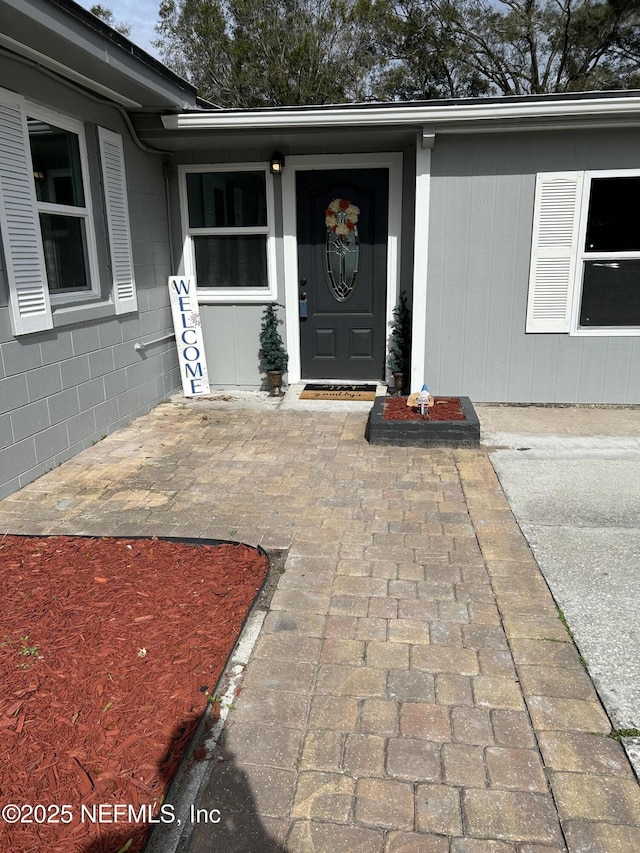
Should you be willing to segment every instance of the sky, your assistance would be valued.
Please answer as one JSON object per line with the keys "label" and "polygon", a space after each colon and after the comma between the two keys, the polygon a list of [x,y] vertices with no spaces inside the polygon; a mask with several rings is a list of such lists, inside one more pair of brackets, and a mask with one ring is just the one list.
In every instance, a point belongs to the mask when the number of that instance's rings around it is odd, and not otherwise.
{"label": "sky", "polygon": [[130,40],[137,45],[154,56],[158,55],[156,50],[151,46],[151,42],[157,38],[154,27],[158,20],[158,13],[160,0],[75,0],[87,10],[98,3],[112,12],[117,23],[124,23],[131,27]]}

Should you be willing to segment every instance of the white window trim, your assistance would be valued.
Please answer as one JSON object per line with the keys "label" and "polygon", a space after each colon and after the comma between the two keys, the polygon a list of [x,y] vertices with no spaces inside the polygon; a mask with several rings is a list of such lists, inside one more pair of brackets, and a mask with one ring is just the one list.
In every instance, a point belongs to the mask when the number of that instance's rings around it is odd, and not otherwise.
{"label": "white window trim", "polygon": [[[274,189],[273,179],[267,162],[245,163],[203,164],[178,167],[179,181],[179,193],[183,239],[183,254],[185,275],[193,278],[197,281],[194,246],[192,236],[236,236],[256,234],[266,235],[267,275],[268,288],[197,288],[198,304],[259,303],[275,301],[277,297],[276,266],[276,242],[274,230],[275,214]],[[192,173],[221,172],[237,172],[240,171],[264,171],[267,213],[267,226],[198,228],[190,228],[188,218],[187,187],[187,174]]]}
{"label": "white window trim", "polygon": [[592,178],[640,177],[640,169],[619,169],[610,170],[585,171],[584,175],[582,198],[579,217],[578,244],[571,316],[570,335],[574,336],[597,337],[627,337],[640,336],[640,327],[580,327],[579,321],[582,296],[584,260],[640,259],[640,251],[628,252],[585,252],[588,217]]}
{"label": "white window trim", "polygon": [[93,214],[89,168],[84,125],[74,119],[25,100],[25,117],[31,117],[76,134],[78,138],[81,172],[85,205],[80,207],[35,201],[38,213],[51,213],[83,219],[85,226],[85,232],[87,259],[87,271],[89,287],[81,291],[68,291],[58,292],[49,288],[49,297],[53,310],[60,306],[90,301],[94,301],[101,296],[99,271],[97,264],[97,252]]}

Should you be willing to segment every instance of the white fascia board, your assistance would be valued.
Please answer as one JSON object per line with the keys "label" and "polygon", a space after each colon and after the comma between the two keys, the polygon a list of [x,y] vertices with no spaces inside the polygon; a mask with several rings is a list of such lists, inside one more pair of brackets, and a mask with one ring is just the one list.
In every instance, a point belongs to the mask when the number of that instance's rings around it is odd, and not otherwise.
{"label": "white fascia board", "polygon": [[[324,108],[313,108],[301,110],[273,109],[250,111],[214,111],[162,116],[165,129],[255,130],[281,128],[297,129],[319,127],[374,127],[424,124],[434,126],[441,132],[446,129],[446,125],[485,122],[553,121],[555,127],[558,121],[593,120],[600,124],[614,118],[627,118],[633,123],[640,123],[640,97],[630,97],[537,101],[499,102],[464,104],[411,106],[402,104],[395,105]],[[485,123],[483,130],[489,129]]]}
{"label": "white fascia board", "polygon": [[94,92],[99,95],[117,103],[126,108],[135,109],[141,108],[142,104],[116,91],[93,80],[58,61],[5,35],[0,32],[0,45],[7,48],[20,55],[57,74]]}

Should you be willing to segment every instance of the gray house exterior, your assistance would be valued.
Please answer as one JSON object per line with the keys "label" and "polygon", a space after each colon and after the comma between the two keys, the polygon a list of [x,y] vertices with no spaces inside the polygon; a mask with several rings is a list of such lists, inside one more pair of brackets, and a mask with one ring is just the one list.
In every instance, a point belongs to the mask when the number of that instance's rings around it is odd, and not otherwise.
{"label": "gray house exterior", "polygon": [[[640,402],[640,241],[622,234],[621,220],[636,220],[640,186],[640,100],[637,91],[576,96],[270,110],[193,112],[148,122],[139,131],[151,141],[176,150],[176,177],[172,183],[175,241],[183,244],[181,273],[197,275],[186,212],[185,171],[265,165],[274,149],[286,155],[281,176],[274,176],[275,297],[283,306],[291,382],[310,378],[300,354],[306,320],[299,318],[300,279],[308,276],[298,255],[301,199],[299,175],[310,170],[388,171],[389,181],[385,322],[388,330],[399,292],[406,291],[413,306],[412,388],[420,388],[424,380],[437,394],[470,396],[475,402],[628,404]],[[258,385],[255,345],[262,301],[249,293],[233,294],[204,289],[201,307],[210,374],[216,384]],[[592,255],[585,251],[587,233],[599,226],[604,243]],[[581,310],[585,269],[589,274],[591,318]],[[599,208],[592,211],[595,189],[604,187]],[[371,378],[384,378],[384,366],[379,359]],[[606,243],[608,232],[621,233],[620,240]],[[593,274],[599,270],[608,274],[603,280]],[[329,378],[359,378],[347,373]]]}
{"label": "gray house exterior", "polygon": [[7,494],[147,410],[181,386],[166,281],[171,274],[195,279],[211,387],[262,388],[257,352],[261,316],[266,303],[278,302],[289,356],[289,380],[385,380],[388,334],[399,294],[406,291],[413,310],[411,387],[427,384],[435,394],[469,396],[474,402],[636,404],[640,395],[640,92],[625,92],[400,104],[374,104],[254,110],[221,110],[200,101],[189,85],[70,0],[0,0],[3,24],[0,51],[0,497]]}
{"label": "gray house exterior", "polygon": [[[8,494],[149,409],[180,386],[166,280],[172,270],[165,185],[166,157],[134,143],[127,111],[132,109],[173,110],[196,106],[195,90],[73,3],[3,1],[0,5],[0,226],[0,497]],[[136,351],[134,344],[160,340]]]}

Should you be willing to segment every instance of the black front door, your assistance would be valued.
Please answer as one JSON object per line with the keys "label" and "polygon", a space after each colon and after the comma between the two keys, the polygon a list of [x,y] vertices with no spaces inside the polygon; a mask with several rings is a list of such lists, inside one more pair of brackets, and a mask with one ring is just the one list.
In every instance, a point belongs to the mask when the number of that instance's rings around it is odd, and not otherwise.
{"label": "black front door", "polygon": [[388,171],[384,169],[353,169],[305,171],[297,173],[297,220],[300,311],[301,369],[303,379],[380,380],[384,377],[386,342],[385,312],[386,308],[388,215]]}

